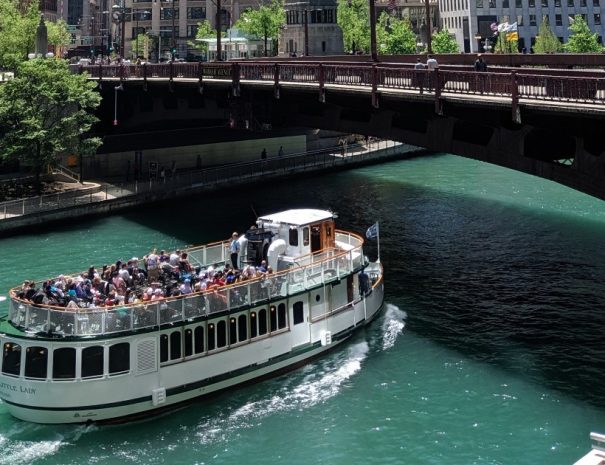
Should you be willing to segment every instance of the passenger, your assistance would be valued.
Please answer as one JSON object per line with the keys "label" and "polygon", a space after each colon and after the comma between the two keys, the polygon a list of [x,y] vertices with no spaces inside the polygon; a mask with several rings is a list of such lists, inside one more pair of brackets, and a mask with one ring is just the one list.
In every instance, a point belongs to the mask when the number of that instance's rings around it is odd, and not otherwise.
{"label": "passenger", "polygon": [[233,232],[231,241],[229,246],[231,263],[235,269],[239,269],[238,262],[238,255],[240,251],[240,244],[238,240],[238,232]]}
{"label": "passenger", "polygon": [[36,286],[34,281],[30,281],[28,288],[25,290],[24,294],[24,298],[27,300],[33,300],[34,295],[36,295],[37,291]]}
{"label": "passenger", "polygon": [[266,260],[262,260],[260,265],[257,269],[257,271],[259,271],[264,274],[265,273],[267,272],[267,264]]}
{"label": "passenger", "polygon": [[188,255],[186,252],[182,252],[180,256],[178,264],[179,272],[180,270],[181,275],[190,275],[192,271],[193,270],[191,265],[188,260]]}
{"label": "passenger", "polygon": [[160,259],[156,253],[156,249],[153,249],[151,253],[147,256],[144,262],[146,264],[147,272],[149,279],[154,280],[152,281],[157,281],[160,271],[159,267],[160,263]]}
{"label": "passenger", "polygon": [[191,294],[193,291],[191,287],[191,280],[189,279],[185,279],[183,283],[180,287],[180,293],[184,295],[187,294]]}
{"label": "passenger", "polygon": [[168,254],[164,251],[166,250],[161,250],[159,257],[160,262],[169,262],[170,258]]}
{"label": "passenger", "polygon": [[155,301],[163,299],[164,297],[162,290],[158,288],[159,289],[156,289],[151,297],[151,301]]}
{"label": "passenger", "polygon": [[174,267],[178,267],[181,253],[180,249],[176,249],[175,251],[170,254],[169,261],[170,265]]}

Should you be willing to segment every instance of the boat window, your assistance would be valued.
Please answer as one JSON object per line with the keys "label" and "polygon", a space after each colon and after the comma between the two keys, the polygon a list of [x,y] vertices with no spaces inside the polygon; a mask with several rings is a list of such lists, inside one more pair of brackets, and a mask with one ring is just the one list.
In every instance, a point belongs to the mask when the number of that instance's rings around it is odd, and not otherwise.
{"label": "boat window", "polygon": [[302,301],[299,301],[293,304],[293,323],[294,325],[305,322],[304,321],[304,305]]}
{"label": "boat window", "polygon": [[215,328],[214,324],[209,324],[208,327],[208,350],[214,350],[215,348]]}
{"label": "boat window", "polygon": [[114,345],[110,346],[109,351],[109,371],[110,375],[115,374],[123,373],[129,371],[130,367],[130,352],[129,343],[119,343]]}
{"label": "boat window", "polygon": [[277,316],[276,307],[274,306],[270,306],[270,331],[272,332],[277,330]]}
{"label": "boat window", "polygon": [[237,325],[235,317],[231,317],[229,323],[229,344],[233,344],[237,343]]}
{"label": "boat window", "polygon": [[163,333],[160,337],[160,363],[168,361],[169,348],[168,345],[168,335]]}
{"label": "boat window", "polygon": [[4,373],[18,376],[20,374],[21,356],[21,347],[20,345],[8,342],[4,344],[3,355],[2,372]]}
{"label": "boat window", "polygon": [[104,368],[104,348],[101,346],[94,346],[90,347],[87,347],[82,350],[81,373],[82,378],[95,377],[102,376]]}
{"label": "boat window", "polygon": [[170,336],[170,356],[171,360],[173,360],[181,358],[181,331],[173,331]]}
{"label": "boat window", "polygon": [[287,325],[286,311],[286,307],[285,303],[281,303],[278,307],[278,328],[281,329],[285,328]]}
{"label": "boat window", "polygon": [[196,354],[200,353],[204,351],[204,327],[202,326],[197,326],[194,331],[194,349]]}
{"label": "boat window", "polygon": [[256,314],[257,313],[253,312],[250,315],[250,337],[253,338],[257,336],[257,323]]}
{"label": "boat window", "polygon": [[227,345],[226,334],[226,323],[223,319],[217,323],[217,347],[219,348],[223,347]]}
{"label": "boat window", "polygon": [[71,379],[75,378],[76,366],[76,352],[75,348],[60,348],[53,351],[53,379]]}
{"label": "boat window", "polygon": [[193,353],[193,333],[191,329],[187,329],[185,332],[184,343],[185,352],[185,356],[191,356]]}
{"label": "boat window", "polygon": [[289,244],[292,246],[298,246],[298,229],[294,227],[289,229]]}
{"label": "boat window", "polygon": [[304,246],[308,246],[310,241],[310,232],[309,227],[304,227],[303,230],[303,244]]}
{"label": "boat window", "polygon": [[241,342],[247,340],[248,336],[247,335],[247,315],[244,314],[239,316],[238,321],[238,340]]}
{"label": "boat window", "polygon": [[25,373],[25,377],[46,379],[47,375],[48,350],[44,347],[35,346],[26,348]]}
{"label": "boat window", "polygon": [[267,310],[265,309],[260,309],[258,313],[258,333],[259,335],[263,335],[267,333]]}

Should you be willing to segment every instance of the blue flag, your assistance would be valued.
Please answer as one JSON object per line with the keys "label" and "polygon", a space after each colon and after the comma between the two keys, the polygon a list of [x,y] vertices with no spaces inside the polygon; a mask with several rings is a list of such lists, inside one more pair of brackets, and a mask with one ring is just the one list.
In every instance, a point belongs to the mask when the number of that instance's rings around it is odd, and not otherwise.
{"label": "blue flag", "polygon": [[367,229],[366,234],[366,238],[369,239],[374,239],[378,237],[379,233],[379,228],[378,221],[371,226]]}

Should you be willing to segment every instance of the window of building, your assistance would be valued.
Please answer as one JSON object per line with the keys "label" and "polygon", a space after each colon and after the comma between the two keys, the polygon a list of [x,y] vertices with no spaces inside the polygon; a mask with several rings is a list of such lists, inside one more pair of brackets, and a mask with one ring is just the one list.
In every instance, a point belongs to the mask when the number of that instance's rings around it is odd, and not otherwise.
{"label": "window of building", "polygon": [[109,351],[109,374],[112,375],[124,373],[130,371],[130,348],[129,343],[118,343],[110,346]]}
{"label": "window of building", "polygon": [[175,20],[179,19],[179,9],[177,8],[173,8],[165,7],[160,9],[160,20],[170,20],[174,17]]}
{"label": "window of building", "polygon": [[476,0],[476,8],[483,8],[483,0]]}
{"label": "window of building", "polygon": [[555,17],[555,22],[556,26],[561,26],[562,24],[562,15],[560,14],[556,14]]}
{"label": "window of building", "polygon": [[53,351],[53,379],[71,379],[75,378],[76,370],[76,352],[75,348],[60,348]]}
{"label": "window of building", "polygon": [[291,228],[289,231],[289,244],[292,246],[298,246],[298,229],[296,228]]}
{"label": "window of building", "polygon": [[601,25],[601,15],[599,14],[594,14],[594,24],[597,25]]}
{"label": "window of building", "polygon": [[597,7],[600,6],[600,0],[593,0],[593,6]]}
{"label": "window of building", "polygon": [[503,0],[502,5],[503,8],[509,8],[509,0]]}
{"label": "window of building", "polygon": [[496,1],[494,0],[489,0],[489,8],[496,8]]}
{"label": "window of building", "polygon": [[555,2],[554,3],[556,8],[560,8],[561,6],[561,0],[555,0]]}
{"label": "window of building", "polygon": [[529,22],[530,26],[536,26],[536,15],[534,14],[530,14],[529,17]]}
{"label": "window of building", "polygon": [[523,26],[523,17],[522,15],[518,15],[517,18],[517,22],[518,26]]}
{"label": "window of building", "polygon": [[187,28],[187,37],[191,38],[195,38],[199,29],[199,25],[195,24],[197,25],[188,25]]}
{"label": "window of building", "polygon": [[[516,0],[515,4],[516,8],[522,8],[522,0]],[[535,7],[535,0],[529,0],[529,7]]]}
{"label": "window of building", "polygon": [[187,10],[187,19],[205,19],[206,17],[206,8],[204,7],[188,7]]}
{"label": "window of building", "polygon": [[11,343],[4,343],[3,354],[2,372],[8,374],[19,376],[20,372],[21,360],[21,346],[17,344]]}
{"label": "window of building", "polygon": [[585,22],[587,22],[587,14],[581,14],[582,17]]}
{"label": "window of building", "polygon": [[26,348],[25,373],[25,377],[30,378],[37,378],[46,379],[47,375],[48,350],[44,347],[35,346]]}
{"label": "window of building", "polygon": [[181,331],[173,331],[170,336],[170,356],[171,360],[173,360],[181,358]]}
{"label": "window of building", "polygon": [[587,5],[587,1],[585,0],[580,0],[580,7],[586,7]]}
{"label": "window of building", "polygon": [[103,375],[104,365],[104,348],[101,346],[94,346],[90,347],[87,347],[82,350],[81,373],[82,378],[99,377]]}
{"label": "window of building", "polygon": [[574,0],[567,0],[567,6],[570,8],[574,8]]}
{"label": "window of building", "polygon": [[299,301],[300,302],[296,302],[293,306],[293,324],[296,325],[304,322],[304,306],[303,302]]}
{"label": "window of building", "polygon": [[541,0],[541,5],[543,8],[547,8],[548,6],[548,0]]}

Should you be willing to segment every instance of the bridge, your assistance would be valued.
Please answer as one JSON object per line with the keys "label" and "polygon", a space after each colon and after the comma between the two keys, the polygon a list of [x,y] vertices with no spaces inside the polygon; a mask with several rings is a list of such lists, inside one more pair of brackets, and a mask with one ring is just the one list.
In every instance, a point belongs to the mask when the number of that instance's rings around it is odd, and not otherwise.
{"label": "bridge", "polygon": [[[605,74],[601,71],[534,68],[493,67],[486,73],[473,72],[468,66],[443,66],[436,71],[416,70],[409,63],[391,63],[282,60],[113,66],[99,65],[80,68],[98,82],[104,98],[99,112],[105,133],[117,136],[144,131],[146,127],[177,127],[185,121],[228,121],[231,127],[269,126],[274,127],[306,127],[369,135],[481,160],[546,178],[605,200],[605,138],[601,135],[605,114]],[[118,99],[117,88],[124,90]],[[119,119],[117,126],[111,126],[115,119]]]}

